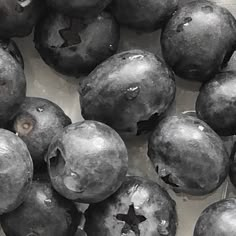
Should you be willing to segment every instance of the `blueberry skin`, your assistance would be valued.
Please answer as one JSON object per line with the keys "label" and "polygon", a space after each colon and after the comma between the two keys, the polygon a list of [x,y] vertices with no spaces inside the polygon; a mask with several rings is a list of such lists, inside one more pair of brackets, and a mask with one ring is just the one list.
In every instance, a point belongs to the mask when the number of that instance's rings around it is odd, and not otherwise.
{"label": "blueberry skin", "polygon": [[44,0],[1,0],[0,5],[0,37],[6,39],[14,37],[25,37],[31,33],[34,26],[39,19],[42,14],[44,10],[45,4]]}
{"label": "blueberry skin", "polygon": [[236,229],[235,220],[236,222],[236,199],[231,198],[233,199],[228,199],[222,200],[211,205],[204,210],[199,218],[195,227],[194,234],[194,236],[230,236],[235,235]]}
{"label": "blueberry skin", "polygon": [[228,72],[223,72],[219,74],[213,79],[203,85],[198,96],[196,103],[196,113],[199,119],[203,120],[213,129],[221,136],[228,136],[236,134],[236,125],[235,121],[236,111],[236,101],[234,93],[236,86],[236,72],[230,71]]}
{"label": "blueberry skin", "polygon": [[34,39],[36,48],[45,62],[57,71],[65,75],[78,77],[82,75],[90,73],[96,66],[106,59],[114,54],[117,50],[120,36],[119,27],[115,20],[109,13],[103,12],[95,18],[83,19],[70,18],[70,17],[55,13],[50,12],[47,16],[38,23],[35,30],[35,35]]}
{"label": "blueberry skin", "polygon": [[38,236],[56,236],[54,235],[63,236],[71,236],[75,234],[81,215],[77,210],[74,204],[70,201],[64,198],[54,191],[49,182],[41,181],[34,181],[31,188],[30,192],[24,202],[20,207],[13,211],[0,217],[1,223],[4,233],[8,236],[23,236],[27,235]]}
{"label": "blueberry skin", "polygon": [[[160,235],[175,236],[177,225],[177,215],[175,207],[175,203],[171,198],[167,192],[156,183],[152,181],[139,177],[130,176],[126,178],[119,190],[110,197],[102,202],[95,204],[91,204],[85,213],[86,221],[85,227],[84,229],[89,236],[120,236],[125,223],[117,219],[117,214],[127,214],[129,206],[133,204],[135,210],[135,214],[144,216],[147,219],[138,225],[140,233],[139,236],[147,236]],[[131,231],[129,235],[134,235]]]}
{"label": "blueberry skin", "polygon": [[111,57],[92,71],[89,76],[82,81],[80,89],[80,100],[82,112],[82,116],[86,119],[91,120],[97,120],[110,126],[120,133],[135,135],[154,129],[155,125],[161,116],[170,106],[174,99],[176,89],[174,75],[172,72],[160,58],[149,52],[141,50],[130,50],[115,55]]}
{"label": "blueberry skin", "polygon": [[69,199],[85,203],[91,203],[98,202],[103,200],[115,192],[119,188],[123,181],[127,172],[128,166],[128,154],[124,142],[114,130],[102,123],[94,121],[83,121],[67,126],[62,133],[61,133],[54,138],[48,150],[47,157],[48,169],[53,187],[63,196]]}
{"label": "blueberry skin", "polygon": [[59,12],[66,15],[79,18],[86,18],[95,17],[101,13],[108,5],[112,0],[63,0],[46,0],[48,5],[54,9],[58,12]]}
{"label": "blueberry skin", "polygon": [[44,157],[51,142],[54,136],[59,133],[62,132],[64,127],[71,124],[71,120],[58,105],[46,99],[35,97],[26,97],[24,101],[21,105],[19,109],[12,122],[12,126],[11,130],[17,134],[26,143],[32,157],[35,167],[40,167],[44,162]]}
{"label": "blueberry skin", "polygon": [[212,2],[204,0],[199,0],[188,3],[182,7],[181,6],[166,25],[162,33],[161,39],[161,43],[163,55],[166,61],[178,76],[188,80],[206,81],[212,78],[221,68],[226,66],[236,48],[236,21],[232,14],[226,9],[219,6]]}
{"label": "blueberry skin", "polygon": [[235,188],[236,186],[236,162],[234,161],[233,161],[230,166],[229,176],[232,184],[233,184]]}
{"label": "blueberry skin", "polygon": [[230,160],[223,143],[219,136],[203,121],[191,116],[185,115],[181,115],[177,116],[171,116],[164,119],[160,122],[150,138],[148,148],[148,155],[162,180],[171,186],[175,192],[181,192],[198,196],[209,194],[219,187],[225,179],[228,173]]}
{"label": "blueberry skin", "polygon": [[26,93],[26,82],[23,69],[19,63],[4,49],[0,48],[0,127],[5,127],[8,121],[14,116],[25,97]]}
{"label": "blueberry skin", "polygon": [[29,191],[33,175],[33,165],[31,157],[29,152],[26,146],[22,140],[13,133],[4,129],[0,129],[0,194],[0,216],[4,213],[10,212],[16,208],[23,202]]}
{"label": "blueberry skin", "polygon": [[6,51],[11,54],[11,55],[22,67],[24,70],[24,62],[23,57],[17,45],[13,40],[9,39],[3,39],[1,40],[0,38],[0,48],[4,49]]}
{"label": "blueberry skin", "polygon": [[178,0],[168,0],[164,1],[160,0],[139,0],[138,2],[135,0],[114,0],[111,5],[111,9],[113,14],[116,18],[119,23],[135,29],[147,31],[153,31],[161,28],[172,15],[177,8]]}
{"label": "blueberry skin", "polygon": [[236,100],[235,96],[236,82],[236,72],[231,71],[229,72],[223,72],[219,74],[212,80],[203,85],[198,96],[196,103],[196,113],[198,117],[203,120],[213,129],[221,136],[230,136],[236,134],[236,124],[235,120],[236,112]]}

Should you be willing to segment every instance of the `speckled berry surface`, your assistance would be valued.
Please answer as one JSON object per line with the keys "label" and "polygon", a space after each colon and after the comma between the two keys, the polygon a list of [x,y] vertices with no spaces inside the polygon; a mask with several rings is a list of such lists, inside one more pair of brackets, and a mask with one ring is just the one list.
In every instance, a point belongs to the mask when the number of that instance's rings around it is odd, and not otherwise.
{"label": "speckled berry surface", "polygon": [[63,131],[63,128],[71,124],[71,120],[58,105],[46,99],[34,97],[27,97],[21,105],[11,124],[12,124],[11,130],[15,132],[27,145],[34,163],[34,167],[40,167],[45,162],[44,157],[53,138],[57,134]]}
{"label": "speckled berry surface", "polygon": [[34,26],[44,12],[45,2],[44,0],[1,0],[0,5],[0,34],[1,38],[5,38],[7,39],[13,37],[24,37],[28,35],[32,32]]}
{"label": "speckled berry surface", "polygon": [[48,169],[53,187],[63,196],[69,199],[80,202],[89,203],[98,202],[103,200],[111,195],[119,188],[123,181],[127,172],[128,166],[128,157],[126,148],[124,143],[117,133],[109,127],[99,122],[91,121],[82,121],[84,122],[75,123],[66,127],[63,132],[59,134],[55,137],[50,145],[47,155]]}
{"label": "speckled berry surface", "polygon": [[84,19],[71,18],[54,12],[49,12],[37,25],[35,31],[35,38],[34,36],[35,46],[46,63],[59,72],[66,75],[79,77],[80,75],[87,74],[93,70],[96,66],[115,53],[118,47],[119,39],[120,36],[119,27],[114,18],[108,12],[103,12],[94,18]]}
{"label": "speckled berry surface", "polygon": [[74,235],[77,229],[80,220],[81,214],[76,209],[75,205],[70,201],[66,199],[61,196],[54,190],[49,182],[39,180],[41,181],[33,181],[30,191],[26,198],[24,202],[20,207],[13,211],[0,217],[0,221],[2,225],[3,230],[7,236],[23,236],[27,235],[36,236],[53,236],[51,235],[65,236]]}
{"label": "speckled berry surface", "polygon": [[236,71],[232,71],[228,72],[223,72],[219,74],[212,80],[211,80],[202,87],[196,102],[196,112],[198,117],[203,120],[220,135],[230,136],[236,134],[236,124],[235,120],[236,112],[236,99],[235,95],[236,83]]}
{"label": "speckled berry surface", "polygon": [[26,95],[26,82],[24,72],[22,66],[17,62],[13,56],[4,49],[0,47],[0,127],[5,127],[8,121],[13,117],[20,105],[23,101]]}
{"label": "speckled berry surface", "polygon": [[178,0],[167,0],[165,1],[159,0],[113,0],[111,6],[111,10],[120,24],[136,29],[146,31],[154,31],[162,27],[166,22],[170,18],[177,8]]}
{"label": "speckled berry surface", "polygon": [[177,75],[189,80],[207,81],[211,78],[226,65],[236,48],[236,21],[233,15],[225,8],[223,8],[211,1],[203,0],[193,1],[179,8],[172,18],[166,25],[162,33],[161,42],[163,55],[166,61],[171,67]]}
{"label": "speckled berry surface", "polygon": [[0,150],[0,208],[0,215],[11,211],[18,207],[24,200],[29,192],[30,186],[32,180],[33,172],[33,165],[31,157],[27,148],[23,141],[13,133],[4,129],[0,129],[0,141],[1,145]]}
{"label": "speckled berry surface", "polygon": [[235,223],[236,217],[235,210],[236,212],[236,201],[233,197],[232,199],[226,199],[215,203],[206,208],[202,213],[197,222],[195,228],[194,232],[194,236],[229,236],[234,235],[236,231],[236,227]]}
{"label": "speckled berry surface", "polygon": [[122,235],[137,236],[159,236],[163,235],[172,236],[176,236],[177,216],[175,208],[175,203],[164,189],[163,189],[156,183],[146,179],[138,177],[131,176],[126,178],[120,189],[113,195],[111,197],[100,203],[90,205],[85,214],[86,218],[85,230],[89,236],[94,236],[98,235],[103,236],[118,236]]}
{"label": "speckled berry surface", "polygon": [[219,187],[223,182],[228,174],[229,166],[229,156],[221,139],[206,123],[195,117],[187,115],[179,115],[177,116],[170,116],[160,122],[150,138],[148,149],[148,154],[157,172],[163,181],[170,185],[176,192],[183,192],[192,195],[205,195],[210,193]]}
{"label": "speckled berry surface", "polygon": [[152,130],[157,122],[158,118],[168,109],[174,100],[175,92],[175,80],[174,75],[171,70],[167,67],[164,61],[150,52],[142,50],[131,50],[116,54],[97,67],[90,75],[83,80],[80,89],[80,98],[82,114],[85,119],[97,120],[107,124],[120,133],[136,135],[146,131]]}
{"label": "speckled berry surface", "polygon": [[[27,82],[27,95],[47,98],[62,107],[66,114],[69,115],[73,122],[77,122],[82,120],[79,102],[79,97],[75,83],[71,83],[67,82],[70,78],[57,73],[45,64],[34,47],[32,35],[25,38],[15,39],[24,57],[25,63],[25,71]],[[178,225],[177,236],[189,236],[193,235],[194,226],[199,216],[204,209],[212,203],[226,197],[227,189],[232,197],[236,196],[235,188],[226,181],[219,189],[210,194],[203,197],[194,197],[184,194],[176,194],[165,185],[165,187],[176,202],[176,208],[178,212]],[[133,175],[138,175],[158,182],[159,179],[147,155],[147,136],[139,136],[124,140],[129,153],[129,173]],[[161,56],[161,48],[159,43],[161,31],[159,30],[152,33],[141,33],[121,26],[121,39],[119,45],[119,51],[125,51],[138,48],[150,51]],[[195,106],[195,102],[199,91],[200,83],[189,81],[176,77],[176,98],[173,104],[173,112],[180,113],[187,110],[194,110]],[[227,8],[235,15],[236,11],[236,5],[235,0],[215,0],[218,4]],[[229,63],[227,69],[231,69],[235,68],[236,58],[236,54],[234,54]],[[193,0],[179,0],[180,6]],[[5,234],[0,230],[0,236]],[[230,144],[231,137],[227,138]],[[229,144],[229,149],[231,148]]]}

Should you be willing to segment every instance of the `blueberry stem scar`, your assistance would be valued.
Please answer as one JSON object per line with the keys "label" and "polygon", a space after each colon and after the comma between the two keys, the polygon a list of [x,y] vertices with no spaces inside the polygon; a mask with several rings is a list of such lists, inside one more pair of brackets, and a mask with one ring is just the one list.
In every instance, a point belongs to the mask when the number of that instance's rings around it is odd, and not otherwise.
{"label": "blueberry stem scar", "polygon": [[129,206],[129,209],[127,214],[117,214],[116,218],[121,221],[124,221],[125,223],[125,224],[121,232],[121,234],[127,234],[131,229],[135,234],[136,236],[140,236],[140,231],[138,225],[146,220],[146,217],[145,217],[141,215],[136,215],[133,203],[132,205]]}
{"label": "blueberry stem scar", "polygon": [[86,28],[86,25],[83,24],[78,20],[71,19],[70,22],[70,24],[68,28],[62,29],[59,32],[59,33],[64,41],[64,42],[61,47],[61,48],[66,47],[72,46],[77,44],[81,43],[81,38],[79,34],[79,32],[85,28]]}

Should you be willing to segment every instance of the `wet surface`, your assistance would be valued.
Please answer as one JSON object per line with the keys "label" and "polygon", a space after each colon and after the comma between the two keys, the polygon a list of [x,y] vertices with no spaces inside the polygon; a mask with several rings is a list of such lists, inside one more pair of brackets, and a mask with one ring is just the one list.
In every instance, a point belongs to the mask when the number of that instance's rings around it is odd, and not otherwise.
{"label": "wet surface", "polygon": [[[79,103],[79,95],[77,92],[77,86],[78,82],[76,79],[63,76],[57,73],[46,65],[42,60],[37,52],[34,48],[32,36],[25,38],[16,40],[17,44],[22,52],[25,62],[25,72],[27,80],[27,96],[37,96],[46,98],[54,102],[63,108],[66,114],[75,122],[83,119],[82,118]],[[202,211],[210,204],[228,196],[236,196],[236,189],[227,180],[218,190],[211,194],[203,197],[192,197],[174,193],[171,189],[169,192],[176,202],[179,221],[177,236],[191,236],[196,221]],[[142,176],[158,182],[167,187],[158,177],[155,170],[147,156],[147,142],[148,136],[143,135],[133,138],[124,138],[129,151],[129,174]],[[120,51],[139,48],[147,50],[161,55],[159,40],[160,38],[160,31],[144,34],[123,28],[121,31]],[[187,110],[193,110],[198,92],[201,84],[196,82],[189,82],[177,77],[177,90],[175,104],[172,109],[171,113],[180,113]],[[217,2],[226,7],[236,16],[236,5],[235,0],[217,0]],[[227,68],[228,69],[236,68],[236,54],[234,54]],[[232,147],[232,138],[225,138],[229,152]],[[132,95],[137,93],[138,89],[131,88]],[[187,0],[180,0],[180,4],[183,4]],[[0,236],[5,235],[0,232]],[[205,9],[207,12],[211,9]]]}

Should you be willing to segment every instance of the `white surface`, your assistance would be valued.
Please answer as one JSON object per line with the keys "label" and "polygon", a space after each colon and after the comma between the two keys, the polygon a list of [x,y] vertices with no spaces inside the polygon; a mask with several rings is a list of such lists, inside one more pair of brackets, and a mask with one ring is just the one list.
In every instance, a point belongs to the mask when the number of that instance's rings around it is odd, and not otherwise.
{"label": "white surface", "polygon": [[[25,62],[25,72],[28,84],[28,89],[27,94],[30,96],[37,96],[46,98],[53,101],[63,108],[66,113],[72,118],[73,123],[82,119],[80,112],[79,100],[79,96],[77,92],[75,83],[69,83],[63,79],[63,76],[57,73],[45,65],[34,48],[32,37],[28,37],[28,38],[16,40],[23,54]],[[177,196],[171,190],[170,193],[177,203],[177,207],[179,219],[179,226],[177,236],[191,236],[196,221],[202,210],[210,204],[224,197],[227,185],[225,184],[214,193],[209,196],[200,198],[188,198],[185,196]],[[153,168],[146,155],[147,151],[145,137],[138,137],[126,141],[130,156],[130,174],[134,174],[144,176],[154,180],[158,180]],[[120,50],[125,50],[133,48],[142,48],[160,54],[160,50],[159,39],[160,33],[159,31],[149,34],[142,34],[132,31],[126,29],[122,29],[122,39],[120,45]],[[178,113],[187,110],[193,110],[200,83],[188,82],[177,78],[176,112]],[[217,0],[217,2],[229,8],[234,15],[236,15],[236,0]],[[187,2],[186,0],[180,2]]]}

